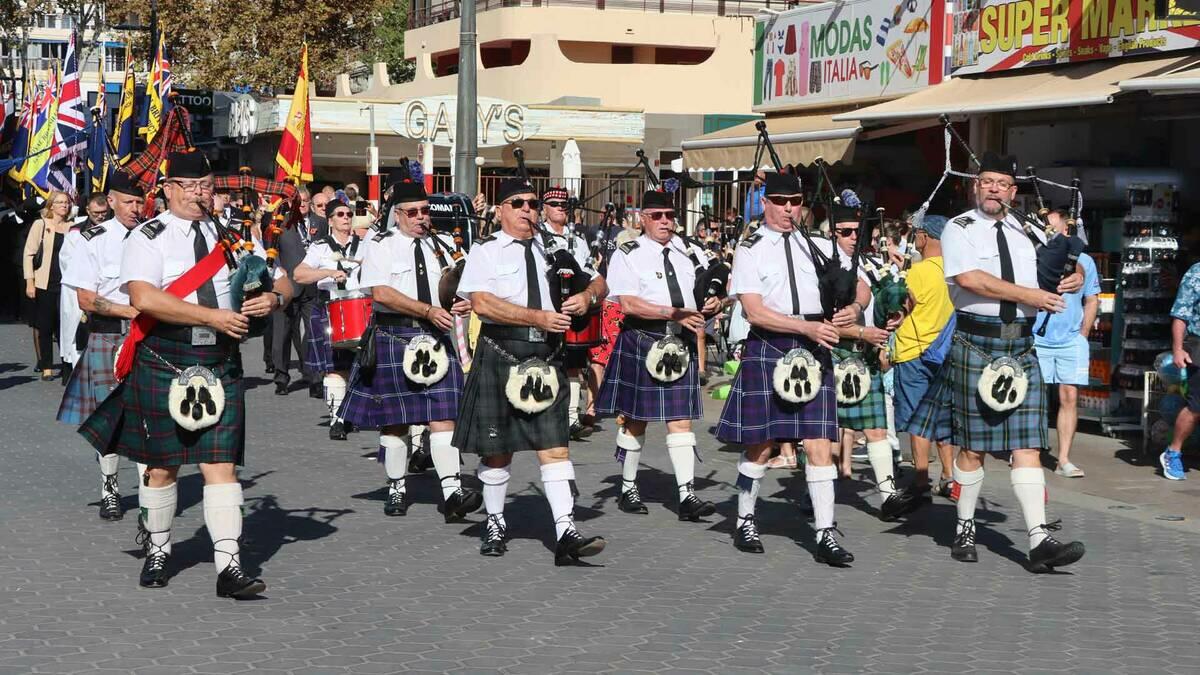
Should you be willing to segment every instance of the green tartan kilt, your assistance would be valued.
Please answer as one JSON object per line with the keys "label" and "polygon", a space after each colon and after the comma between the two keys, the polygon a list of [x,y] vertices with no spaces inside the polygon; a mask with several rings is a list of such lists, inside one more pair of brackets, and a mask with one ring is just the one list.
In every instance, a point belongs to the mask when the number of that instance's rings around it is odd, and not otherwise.
{"label": "green tartan kilt", "polygon": [[[243,463],[245,442],[245,408],[241,360],[237,345],[222,338],[217,345],[201,347],[150,335],[138,348],[130,374],[81,425],[78,432],[101,454],[114,453],[151,466],[164,467],[203,463]],[[169,385],[178,374],[151,354],[150,349],[180,370],[195,365],[208,366],[221,381],[225,396],[225,405],[221,418],[216,425],[195,432],[184,430],[174,421],[167,408]]]}
{"label": "green tartan kilt", "polygon": [[[961,448],[979,452],[1002,452],[1021,449],[1040,449],[1048,447],[1047,409],[1040,367],[1034,350],[1032,337],[1011,340],[978,336],[956,331],[944,371],[953,402],[952,442]],[[993,357],[1013,356],[1025,369],[1029,382],[1028,391],[1021,407],[1005,412],[995,412],[984,404],[977,391],[980,376]]]}
{"label": "green tartan kilt", "polygon": [[846,430],[862,431],[870,429],[887,429],[886,404],[882,375],[877,366],[873,365],[862,353],[855,353],[849,347],[851,343],[844,341],[832,350],[833,358],[835,364],[851,356],[857,356],[867,362],[871,380],[870,389],[866,397],[856,404],[847,406],[838,402],[837,407],[838,424],[841,429]]}

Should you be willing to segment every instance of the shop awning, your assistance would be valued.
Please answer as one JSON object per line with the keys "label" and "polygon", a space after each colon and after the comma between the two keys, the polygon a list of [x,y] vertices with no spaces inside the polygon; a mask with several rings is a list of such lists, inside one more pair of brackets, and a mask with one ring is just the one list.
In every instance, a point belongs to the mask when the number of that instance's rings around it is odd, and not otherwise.
{"label": "shop awning", "polygon": [[938,116],[942,114],[973,114],[1106,104],[1122,91],[1119,83],[1130,80],[1157,77],[1200,62],[1200,56],[1174,56],[1115,61],[1110,59],[1053,68],[1033,68],[995,75],[955,78],[896,100],[836,115],[832,119],[843,121],[881,121]]}
{"label": "shop awning", "polygon": [[[855,121],[834,121],[830,112],[819,112],[766,118],[768,131],[773,145],[784,163],[810,165],[818,156],[831,164],[852,159],[855,137],[862,127]],[[753,169],[755,149],[758,141],[757,121],[751,121],[684,141],[682,145],[684,160],[689,172],[738,171]],[[764,153],[761,165],[770,166],[770,157]]]}
{"label": "shop awning", "polygon": [[1122,92],[1131,91],[1146,91],[1156,94],[1174,94],[1200,92],[1200,64],[1193,64],[1187,67],[1183,67],[1171,72],[1152,77],[1142,77],[1124,80],[1119,83],[1119,87]]}

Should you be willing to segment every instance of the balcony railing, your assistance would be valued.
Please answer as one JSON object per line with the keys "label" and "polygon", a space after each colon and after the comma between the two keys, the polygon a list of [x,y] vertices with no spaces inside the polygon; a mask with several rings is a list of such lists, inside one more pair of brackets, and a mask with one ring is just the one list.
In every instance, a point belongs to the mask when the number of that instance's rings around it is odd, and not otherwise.
{"label": "balcony railing", "polygon": [[[675,13],[723,16],[754,16],[760,9],[770,8],[782,11],[802,3],[795,0],[476,0],[476,13],[510,7],[572,7],[603,10],[637,11],[651,13]],[[418,2],[413,3],[409,18],[409,28],[413,29],[458,19],[460,11],[460,0],[440,0],[432,2]]]}

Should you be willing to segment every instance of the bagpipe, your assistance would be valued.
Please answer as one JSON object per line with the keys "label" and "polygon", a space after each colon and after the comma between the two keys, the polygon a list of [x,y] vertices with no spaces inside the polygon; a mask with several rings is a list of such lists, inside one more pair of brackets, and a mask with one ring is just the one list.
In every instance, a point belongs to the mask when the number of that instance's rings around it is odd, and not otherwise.
{"label": "bagpipe", "polygon": [[273,269],[278,260],[278,240],[284,230],[299,223],[299,191],[294,183],[274,180],[253,176],[250,167],[240,167],[237,175],[215,177],[214,190],[219,191],[240,192],[242,202],[240,236],[244,242],[250,242],[250,251],[253,247],[251,233],[254,222],[255,206],[261,197],[274,197],[277,203],[269,221],[263,229],[262,243],[265,249],[265,257],[269,268]]}

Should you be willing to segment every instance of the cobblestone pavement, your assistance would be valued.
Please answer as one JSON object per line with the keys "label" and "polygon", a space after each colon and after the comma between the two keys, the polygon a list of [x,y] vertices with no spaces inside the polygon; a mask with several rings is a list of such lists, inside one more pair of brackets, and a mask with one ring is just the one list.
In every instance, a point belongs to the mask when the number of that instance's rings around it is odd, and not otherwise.
{"label": "cobblestone pavement", "polygon": [[[301,390],[280,398],[262,375],[258,344],[245,348],[251,389],[248,463],[242,471],[247,499],[245,563],[270,584],[265,599],[241,603],[215,598],[210,542],[204,529],[199,475],[189,469],[182,477],[175,537],[175,576],[166,590],[139,590],[134,512],[119,523],[100,523],[95,514],[100,482],[95,463],[74,430],[51,421],[62,391],[57,383],[34,382],[27,328],[0,325],[0,442],[5,462],[0,477],[0,673],[288,673],[489,672],[983,672],[1041,671],[1194,673],[1200,670],[1198,544],[1195,534],[1130,517],[1098,500],[1054,500],[1049,513],[1065,522],[1063,534],[1087,542],[1088,556],[1061,574],[1033,576],[1024,572],[1025,533],[1003,466],[992,462],[981,511],[981,560],[975,565],[954,563],[948,553],[954,507],[941,500],[905,524],[883,524],[875,517],[875,498],[865,481],[839,483],[837,518],[858,563],[839,571],[813,563],[801,475],[772,471],[764,486],[760,515],[767,555],[740,554],[730,545],[736,449],[722,447],[702,428],[698,489],[720,509],[706,524],[679,523],[672,512],[674,487],[660,427],[649,434],[641,483],[651,508],[648,516],[623,515],[614,506],[620,471],[612,459],[612,425],[572,449],[579,476],[578,522],[585,534],[605,534],[610,546],[589,568],[555,568],[552,559],[552,525],[532,456],[517,456],[507,516],[515,537],[506,558],[478,556],[479,515],[468,524],[445,525],[437,511],[434,475],[409,479],[416,501],[406,518],[383,517],[383,470],[374,462],[374,434],[356,433],[347,444],[327,442],[320,404]],[[121,462],[126,508],[135,508],[133,471]],[[710,400],[703,428],[715,422],[720,403]]]}

